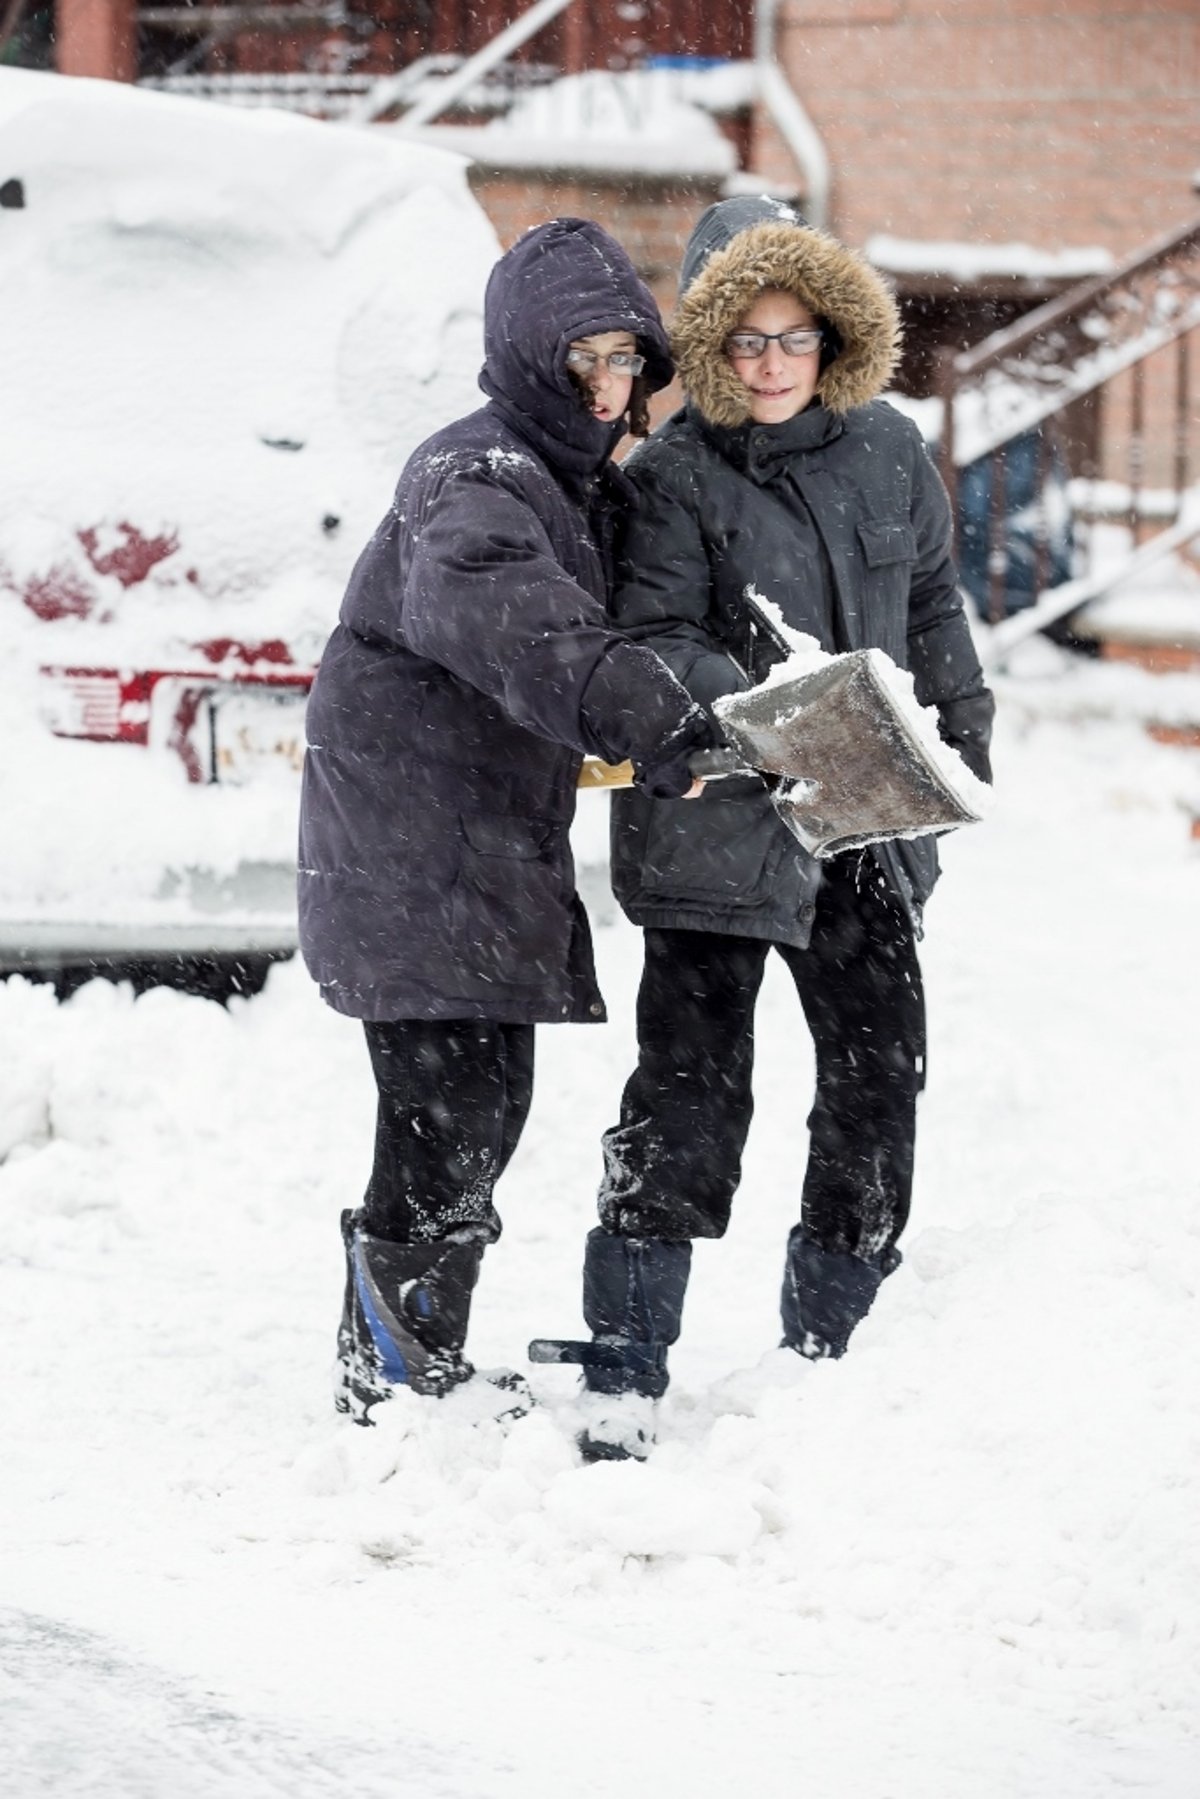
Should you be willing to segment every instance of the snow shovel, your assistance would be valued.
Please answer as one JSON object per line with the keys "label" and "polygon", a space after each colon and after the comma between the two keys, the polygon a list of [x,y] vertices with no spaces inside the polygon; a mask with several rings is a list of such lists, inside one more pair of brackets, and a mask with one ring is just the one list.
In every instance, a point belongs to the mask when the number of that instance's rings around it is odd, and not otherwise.
{"label": "snow shovel", "polygon": [[[718,701],[715,711],[730,748],[696,753],[689,765],[698,778],[710,779],[749,774],[764,777],[779,816],[809,853],[821,859],[877,842],[948,830],[980,819],[941,766],[941,758],[923,742],[883,678],[871,650],[858,650],[832,657],[810,673],[788,677],[778,669],[762,685]],[[617,767],[586,761],[579,782],[581,788],[631,786],[634,772],[628,762]]]}

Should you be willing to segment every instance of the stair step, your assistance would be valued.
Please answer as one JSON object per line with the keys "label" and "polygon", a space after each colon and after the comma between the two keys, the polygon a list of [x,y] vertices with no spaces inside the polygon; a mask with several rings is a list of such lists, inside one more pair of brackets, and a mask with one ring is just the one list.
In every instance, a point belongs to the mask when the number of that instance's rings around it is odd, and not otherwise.
{"label": "stair step", "polygon": [[1146,726],[1147,733],[1157,742],[1168,745],[1189,748],[1200,748],[1200,725],[1167,724],[1156,722],[1149,722]]}
{"label": "stair step", "polygon": [[1152,673],[1159,674],[1187,672],[1200,668],[1200,646],[1177,643],[1126,640],[1107,637],[1101,640],[1100,651],[1102,659],[1134,663]]}

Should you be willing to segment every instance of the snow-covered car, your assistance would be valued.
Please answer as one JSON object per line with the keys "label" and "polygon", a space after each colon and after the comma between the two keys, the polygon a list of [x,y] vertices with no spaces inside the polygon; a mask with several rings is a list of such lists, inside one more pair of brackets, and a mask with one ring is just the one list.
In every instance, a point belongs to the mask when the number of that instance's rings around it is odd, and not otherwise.
{"label": "snow-covered car", "polygon": [[499,245],[456,156],[370,131],[168,97],[109,84],[0,68],[0,309],[6,340],[0,449],[0,697],[8,749],[0,764],[0,969],[56,973],[196,958],[203,967],[255,964],[293,949],[296,810],[305,695],[351,563],[384,510],[404,457],[430,431],[478,402],[482,290]]}

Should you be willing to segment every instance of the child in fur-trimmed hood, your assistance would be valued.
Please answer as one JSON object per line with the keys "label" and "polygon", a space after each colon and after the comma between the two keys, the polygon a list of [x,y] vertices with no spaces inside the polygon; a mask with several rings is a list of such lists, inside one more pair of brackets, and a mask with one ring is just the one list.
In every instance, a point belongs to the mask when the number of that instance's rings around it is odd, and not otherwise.
{"label": "child in fur-trimmed hood", "polygon": [[[666,1350],[679,1331],[692,1239],[725,1233],[752,1113],[753,1008],[771,949],[787,964],[816,1049],[817,1075],[799,1217],[787,1244],[781,1311],[783,1343],[809,1358],[840,1356],[886,1275],[898,1267],[912,1184],[916,1102],[925,1077],[924,1005],[916,945],[938,865],[934,839],[890,843],[816,863],[781,824],[762,785],[749,780],[709,785],[700,804],[681,806],[633,792],[613,800],[613,881],[625,913],[645,931],[645,964],[638,1008],[639,1061],[606,1137],[599,1226],[587,1240],[584,1315],[601,1348],[583,1367],[594,1413],[583,1447],[593,1457],[646,1453],[654,1432],[647,1408],[667,1387]],[[687,402],[626,465],[639,494],[614,595],[613,622],[658,653],[702,705],[764,677],[774,652],[756,632],[746,596],[762,596],[830,653],[876,646],[913,673],[918,701],[937,708],[944,738],[986,779],[992,706],[961,608],[947,497],[915,426],[880,397],[896,365],[901,329],[891,292],[863,258],[773,199],[733,198],[707,209],[685,253],[672,345]]]}

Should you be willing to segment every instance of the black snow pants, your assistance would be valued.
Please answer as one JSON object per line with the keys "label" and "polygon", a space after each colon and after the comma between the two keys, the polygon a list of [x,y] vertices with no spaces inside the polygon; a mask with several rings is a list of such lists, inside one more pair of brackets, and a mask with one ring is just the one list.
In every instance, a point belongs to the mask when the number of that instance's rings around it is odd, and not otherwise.
{"label": "black snow pants", "polygon": [[891,1250],[907,1221],[911,1197],[917,1096],[924,1083],[925,1025],[923,990],[912,925],[870,856],[850,854],[832,860],[823,871],[810,945],[805,951],[729,935],[686,930],[646,929],[644,970],[637,1007],[639,1062],[624,1091],[619,1122],[604,1135],[605,1172],[600,1195],[600,1223],[611,1233],[676,1242],[725,1234],[753,1109],[754,1010],[768,952],[777,947],[795,983],[816,1052],[816,1096],[808,1121],[809,1152],[798,1209],[805,1233],[823,1249],[869,1258]]}
{"label": "black snow pants", "polygon": [[500,1237],[501,1222],[491,1200],[496,1183],[517,1147],[532,1098],[535,1026],[484,1021],[405,1021],[364,1024],[378,1095],[374,1164],[358,1222],[368,1234],[401,1243],[431,1243],[451,1237],[489,1243]]}

